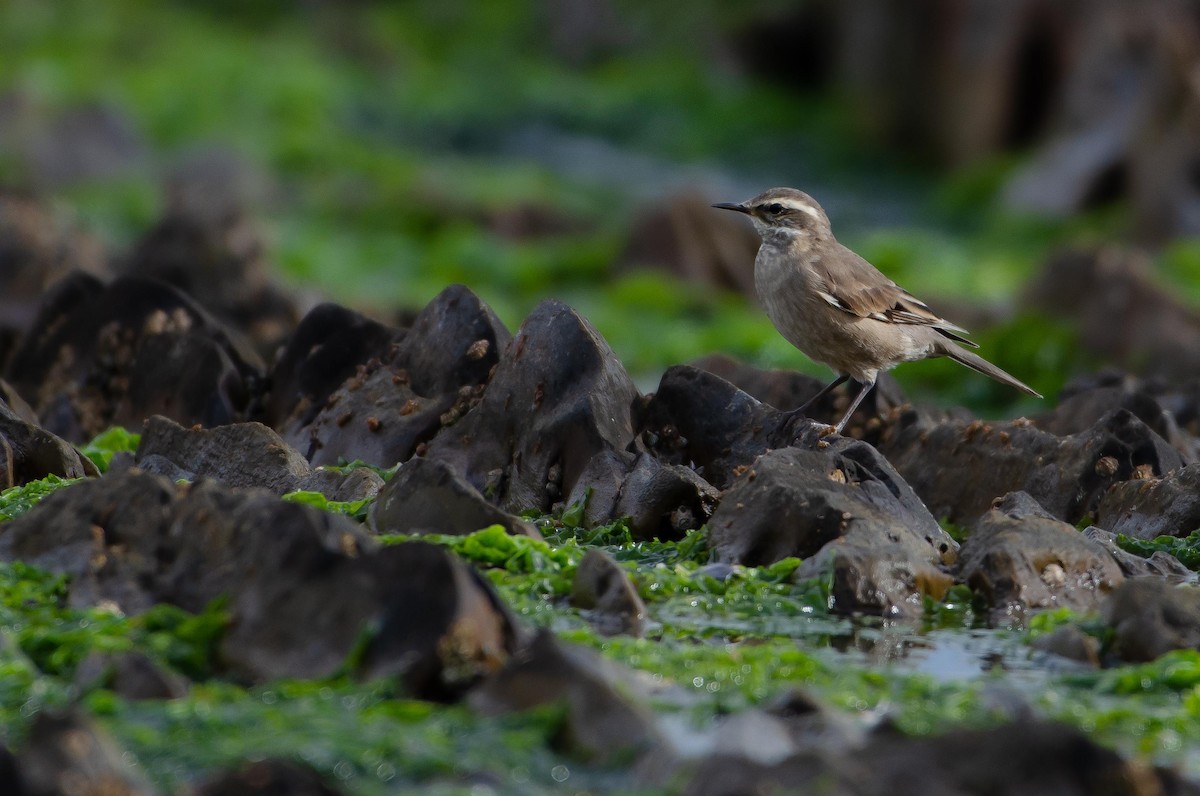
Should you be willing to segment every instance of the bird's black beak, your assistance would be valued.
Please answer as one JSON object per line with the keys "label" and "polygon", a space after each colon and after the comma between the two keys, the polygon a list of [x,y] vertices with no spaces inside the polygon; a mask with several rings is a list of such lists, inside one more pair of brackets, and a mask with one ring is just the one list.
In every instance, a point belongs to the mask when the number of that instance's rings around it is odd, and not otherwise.
{"label": "bird's black beak", "polygon": [[731,203],[718,203],[712,205],[713,208],[724,209],[738,212],[746,214],[750,214],[750,209],[743,204]]}

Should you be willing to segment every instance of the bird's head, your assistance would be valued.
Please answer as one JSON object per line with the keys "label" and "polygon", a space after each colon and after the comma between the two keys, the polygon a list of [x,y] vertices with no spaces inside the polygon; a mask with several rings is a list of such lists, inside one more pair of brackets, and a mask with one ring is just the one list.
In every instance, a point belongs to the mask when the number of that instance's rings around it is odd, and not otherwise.
{"label": "bird's head", "polygon": [[764,241],[779,237],[832,238],[829,220],[820,205],[806,193],[790,188],[772,188],[742,203],[717,203],[713,207],[747,214]]}

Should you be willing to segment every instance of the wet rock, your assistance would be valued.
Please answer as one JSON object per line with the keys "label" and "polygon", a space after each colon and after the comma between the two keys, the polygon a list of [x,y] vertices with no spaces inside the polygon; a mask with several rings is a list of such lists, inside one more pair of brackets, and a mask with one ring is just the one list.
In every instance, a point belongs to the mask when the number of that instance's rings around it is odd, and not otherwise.
{"label": "wet rock", "polygon": [[1117,563],[1104,547],[1086,538],[1072,526],[1053,517],[1025,493],[1013,493],[1006,496],[976,522],[961,549],[956,574],[988,607],[990,621],[994,624],[1021,623],[1030,612],[1065,606],[1084,613],[1097,610],[1103,598],[1125,580]]}
{"label": "wet rock", "polygon": [[639,439],[656,458],[667,464],[687,466],[719,490],[727,488],[742,470],[767,450],[784,447],[792,441],[793,433],[785,426],[783,414],[760,402],[722,378],[691,366],[675,366],[665,372],[655,393],[638,408]]}
{"label": "wet rock", "polygon": [[1030,644],[1034,649],[1068,659],[1092,668],[1100,668],[1100,642],[1074,625],[1065,625],[1045,635],[1035,638]]}
{"label": "wet rock", "polygon": [[101,730],[80,713],[54,714],[40,711],[33,720],[19,755],[20,775],[28,794],[113,794],[117,796],[151,795],[155,792],[123,758],[123,754]]}
{"label": "wet rock", "polygon": [[143,653],[134,650],[120,653],[105,653],[93,652],[79,664],[73,681],[83,694],[95,688],[104,688],[128,700],[157,700],[181,698],[187,694],[188,682],[178,675],[162,668]]}
{"label": "wet rock", "polygon": [[792,556],[808,559],[796,575],[806,577],[832,571],[834,608],[839,611],[913,615],[923,611],[921,594],[942,595],[951,582],[940,566],[953,560],[958,545],[944,532],[908,486],[873,447],[844,437],[830,438],[823,449],[818,444],[820,426],[809,424],[799,447],[772,451],[757,459],[727,491],[709,523],[709,546],[716,561],[761,566]]}
{"label": "wet rock", "polygon": [[586,649],[560,642],[547,630],[538,633],[498,672],[484,681],[468,695],[468,704],[485,716],[523,710],[545,704],[560,704],[565,710],[564,721],[553,744],[558,748],[588,760],[599,762],[617,762],[652,753],[659,741],[652,717],[620,693],[630,674]]}
{"label": "wet rock", "polygon": [[321,492],[333,500],[356,500],[376,495],[383,485],[383,479],[370,470],[359,468],[345,474],[313,470],[306,459],[288,445],[273,431],[260,423],[236,423],[211,429],[195,428],[186,429],[166,417],[154,416],[145,423],[136,455],[137,466],[176,479],[195,480],[200,477],[210,478],[230,487],[264,489],[278,495],[300,490]]}
{"label": "wet rock", "polygon": [[358,459],[385,467],[409,459],[444,427],[454,424],[478,399],[509,338],[507,330],[487,305],[467,288],[457,285],[446,288],[420,312],[413,324],[380,359],[370,361],[332,393],[306,429],[307,442],[299,447],[314,464],[334,464],[340,459]]}
{"label": "wet rock", "polygon": [[707,522],[719,500],[719,492],[691,469],[681,465],[663,464],[649,454],[607,450],[599,453],[589,462],[566,501],[568,506],[584,502],[584,526],[595,527],[624,517],[634,539],[676,540],[682,538],[688,530],[699,528]]}
{"label": "wet rock", "polygon": [[1180,649],[1200,649],[1200,589],[1192,586],[1174,586],[1159,578],[1140,578],[1127,581],[1113,593],[1104,606],[1103,613],[1106,624],[1112,629],[1113,639],[1108,651],[1121,661],[1131,662],[1151,661],[1171,650]]}
{"label": "wet rock", "polygon": [[1116,543],[1116,535],[1096,526],[1090,526],[1083,531],[1084,537],[1102,546],[1114,558],[1125,577],[1160,577],[1174,583],[1196,580],[1196,574],[1189,569],[1174,556],[1162,550],[1156,551],[1147,559],[1120,548]]}
{"label": "wet rock", "polygon": [[43,429],[23,419],[0,399],[0,490],[23,484],[52,475],[68,478],[76,478],[99,475],[94,463],[65,441]]}
{"label": "wet rock", "polygon": [[1194,464],[1159,477],[1149,477],[1121,482],[1112,486],[1101,498],[1095,514],[1097,525],[1116,534],[1121,534],[1143,540],[1151,540],[1159,536],[1185,537],[1200,526],[1200,466]]}
{"label": "wet rock", "polygon": [[[57,491],[24,516],[7,524],[0,538],[0,560],[18,560],[71,577],[67,603],[77,606],[103,604],[133,615],[164,601],[198,613],[219,597],[225,597],[231,622],[219,645],[219,666],[228,676],[257,683],[281,677],[325,677],[341,670],[351,649],[360,650],[358,669],[363,676],[401,676],[414,696],[451,699],[483,673],[498,668],[516,643],[515,625],[486,582],[447,552],[431,545],[412,543],[380,548],[351,521],[259,491],[234,491],[210,481],[181,486],[133,469]],[[366,629],[377,629],[364,644]]]}
{"label": "wet rock", "polygon": [[151,414],[162,414],[184,424],[213,426],[242,420],[254,412],[263,388],[263,367],[257,355],[232,332],[180,292],[164,284],[144,279],[122,278],[105,287],[89,276],[77,275],[58,284],[44,300],[37,319],[8,364],[6,376],[15,389],[28,399],[47,429],[71,442],[81,442],[116,424],[136,429]]}
{"label": "wet rock", "polygon": [[602,635],[614,635],[625,634],[641,637],[644,627],[646,608],[628,574],[614,559],[602,550],[591,547],[583,557],[576,570],[570,598],[571,605],[581,609],[584,616]]}
{"label": "wet rock", "polygon": [[468,534],[493,525],[502,525],[508,532],[540,539],[541,535],[531,523],[517,516],[506,513],[490,503],[472,486],[444,462],[416,457],[403,464],[381,491],[370,512],[369,521],[373,531],[382,534],[406,534],[421,533]]}
{"label": "wet rock", "polygon": [[1169,444],[1126,410],[1110,412],[1084,432],[1061,438],[1038,429],[1026,419],[1003,422],[944,420],[936,423],[914,411],[902,414],[895,425],[889,429],[879,448],[935,515],[961,525],[969,525],[990,508],[993,500],[1011,492],[1025,491],[1054,517],[1073,524],[1094,513],[1105,492],[1116,482],[1166,473],[1181,467],[1180,457]]}
{"label": "wet rock", "polygon": [[[784,370],[765,370],[738,361],[726,355],[717,354],[701,358],[689,364],[725,379],[756,399],[782,411],[794,410],[813,397],[833,379],[832,373],[828,379],[817,378],[796,371]],[[900,386],[890,374],[883,373],[877,384],[847,424],[845,435],[866,439],[874,443],[880,427],[879,418],[908,402]],[[830,424],[834,423],[843,416],[858,388],[844,383],[815,404],[808,413],[810,419]]]}
{"label": "wet rock", "polygon": [[[1070,323],[1078,329],[1081,348],[1102,361],[1116,364],[1143,375],[1157,375],[1174,382],[1185,382],[1193,379],[1200,365],[1200,314],[1163,286],[1147,256],[1114,247],[1092,249],[1067,250],[1052,257],[1035,280],[1027,287],[1024,301],[1027,305]],[[1090,285],[1088,301],[1078,301],[1077,285]]]}
{"label": "wet rock", "polygon": [[235,769],[223,772],[207,779],[192,792],[194,796],[339,796],[342,792],[334,787],[321,775],[306,765],[288,760],[268,759],[245,763]]}
{"label": "wet rock", "polygon": [[362,366],[373,358],[381,360],[386,357],[388,346],[404,331],[392,328],[336,304],[324,303],[313,308],[301,320],[272,367],[271,374],[272,389],[265,406],[265,422],[277,430],[296,449],[307,452],[310,444],[307,428],[335,391]]}
{"label": "wet rock", "polygon": [[549,300],[540,303],[527,318],[505,350],[481,401],[455,424],[444,429],[429,443],[426,457],[446,462],[505,511],[549,510],[571,493],[592,457],[605,450],[625,450],[634,440],[630,407],[640,395],[610,347],[587,321],[561,302]]}

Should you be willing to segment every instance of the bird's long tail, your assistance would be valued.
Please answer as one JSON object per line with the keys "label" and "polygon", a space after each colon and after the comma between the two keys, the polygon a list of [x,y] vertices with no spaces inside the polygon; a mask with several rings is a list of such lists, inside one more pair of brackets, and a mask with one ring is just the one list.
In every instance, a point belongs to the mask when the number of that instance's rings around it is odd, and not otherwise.
{"label": "bird's long tail", "polygon": [[952,343],[946,342],[940,347],[944,355],[963,365],[1002,383],[1006,384],[1028,394],[1040,398],[1044,397],[1037,392],[1008,373],[979,356]]}

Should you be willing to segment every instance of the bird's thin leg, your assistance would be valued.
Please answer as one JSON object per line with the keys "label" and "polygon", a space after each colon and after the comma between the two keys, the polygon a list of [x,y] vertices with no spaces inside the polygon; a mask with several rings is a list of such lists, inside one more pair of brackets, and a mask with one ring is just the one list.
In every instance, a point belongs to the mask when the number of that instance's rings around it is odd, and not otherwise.
{"label": "bird's thin leg", "polygon": [[805,416],[807,410],[837,387],[844,383],[849,379],[848,375],[843,374],[826,386],[801,406],[786,413],[786,421],[790,421],[796,417],[801,416]]}
{"label": "bird's thin leg", "polygon": [[853,414],[867,395],[876,385],[877,377],[867,382],[862,383],[862,388],[853,400],[846,413],[834,427],[834,432],[840,434],[848,421]]}

